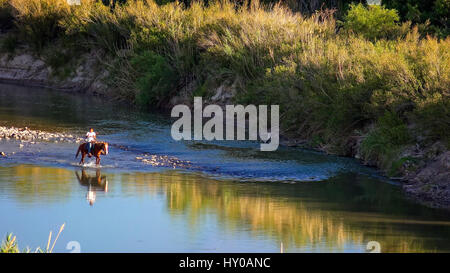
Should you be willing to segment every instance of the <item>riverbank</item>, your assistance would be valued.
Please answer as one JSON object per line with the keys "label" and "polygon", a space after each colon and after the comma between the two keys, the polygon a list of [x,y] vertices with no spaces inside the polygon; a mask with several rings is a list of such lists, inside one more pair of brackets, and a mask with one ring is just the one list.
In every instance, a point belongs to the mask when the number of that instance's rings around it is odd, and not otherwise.
{"label": "riverbank", "polygon": [[[217,3],[205,8],[198,3],[187,9],[175,4],[159,6],[150,1],[134,2],[112,11],[106,7],[88,2],[80,6],[67,6],[64,1],[46,0],[49,5],[44,7],[34,16],[29,15],[30,10],[20,8],[29,2],[10,1],[11,19],[18,24],[3,35],[3,55],[0,62],[0,80],[22,84],[44,86],[69,91],[100,95],[121,100],[144,109],[169,109],[180,102],[191,106],[193,96],[203,96],[205,104],[279,104],[281,113],[281,134],[285,145],[315,148],[328,153],[358,158],[364,164],[377,167],[390,177],[404,181],[404,191],[417,200],[436,207],[450,207],[449,131],[450,49],[450,39],[440,40],[433,37],[421,37],[416,28],[398,25],[396,35],[374,39],[353,34],[350,28],[337,31],[337,23],[331,14],[326,12],[307,18],[277,6],[269,10],[256,5],[250,9],[238,8],[229,3]],[[24,26],[37,26],[30,30]],[[45,19],[45,24],[35,18]]]}

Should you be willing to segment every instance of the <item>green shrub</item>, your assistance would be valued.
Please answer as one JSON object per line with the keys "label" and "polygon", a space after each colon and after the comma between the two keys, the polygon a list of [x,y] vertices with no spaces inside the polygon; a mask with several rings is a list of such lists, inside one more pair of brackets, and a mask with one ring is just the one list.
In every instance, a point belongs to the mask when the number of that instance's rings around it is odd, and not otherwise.
{"label": "green shrub", "polygon": [[7,233],[6,238],[2,243],[0,247],[0,253],[19,253],[20,251],[16,241],[16,237],[14,236],[13,238],[12,234],[8,234]]}
{"label": "green shrub", "polygon": [[450,148],[450,98],[443,99],[442,97],[438,96],[436,99],[425,104],[419,108],[415,110],[415,121],[419,123],[419,128],[423,135],[427,136],[431,140],[441,140]]}
{"label": "green shrub", "polygon": [[16,34],[14,33],[10,33],[6,35],[1,42],[1,51],[3,52],[10,53],[10,54],[14,53],[17,48],[18,44],[18,38]]}
{"label": "green shrub", "polygon": [[428,34],[443,38],[447,37],[450,33],[450,0],[401,0],[403,1],[395,0],[382,0],[382,4],[391,9],[397,9],[402,21],[410,21],[416,25],[422,26],[420,29],[422,34]]}
{"label": "green shrub", "polygon": [[447,37],[450,33],[450,0],[436,0],[434,7],[435,16],[437,23],[438,28],[436,32],[441,37]]}
{"label": "green shrub", "polygon": [[362,35],[368,39],[373,40],[384,38],[396,38],[401,32],[401,28],[398,24],[400,19],[396,9],[387,9],[382,6],[376,5],[370,5],[366,7],[362,4],[352,4],[346,16],[344,25],[345,29],[352,31],[355,33]]}
{"label": "green shrub", "polygon": [[168,64],[164,57],[148,50],[133,56],[131,60],[131,66],[136,70],[138,77],[137,75],[136,87],[139,92],[136,96],[136,102],[142,106],[160,106],[160,103],[170,98],[173,94],[174,89],[177,80],[173,70]]}
{"label": "green shrub", "polygon": [[17,28],[18,29],[22,40],[29,42],[37,51],[40,51],[46,43],[54,40],[60,34],[62,30],[59,25],[59,21],[69,13],[70,7],[66,0],[10,0],[9,2],[11,5]]}
{"label": "green shrub", "polygon": [[119,50],[127,47],[127,39],[130,37],[132,25],[132,16],[124,12],[124,8],[121,6],[116,7],[113,12],[110,8],[97,1],[86,0],[80,5],[71,6],[71,13],[60,19],[59,24],[64,30],[66,35],[70,36],[74,39],[79,39],[82,45],[90,49],[101,49],[109,54],[114,55]]}
{"label": "green shrub", "polygon": [[392,159],[400,147],[409,143],[412,139],[405,122],[396,114],[391,112],[387,112],[379,118],[373,129],[362,142],[361,149],[362,154],[366,160],[374,160],[383,164]]}

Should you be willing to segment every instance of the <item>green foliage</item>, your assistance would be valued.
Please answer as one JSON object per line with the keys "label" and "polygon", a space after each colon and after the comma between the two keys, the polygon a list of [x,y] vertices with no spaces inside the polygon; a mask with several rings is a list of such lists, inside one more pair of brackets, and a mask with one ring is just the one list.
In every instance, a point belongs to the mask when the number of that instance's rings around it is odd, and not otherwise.
{"label": "green foliage", "polygon": [[209,94],[208,90],[205,85],[202,85],[200,86],[194,90],[193,95],[193,97],[207,97]]}
{"label": "green foliage", "polygon": [[399,13],[401,20],[405,21],[408,20],[415,24],[421,25],[422,33],[429,34],[434,34],[442,38],[450,35],[450,0],[382,0],[382,4],[389,8],[396,9]]}
{"label": "green foliage", "polygon": [[18,39],[17,35],[13,34],[8,34],[2,39],[1,44],[1,51],[3,52],[10,53],[10,54],[14,53],[18,45]]}
{"label": "green foliage", "polygon": [[45,60],[46,64],[50,66],[53,70],[53,76],[57,76],[60,79],[65,79],[70,76],[73,71],[73,69],[69,66],[72,61],[74,57],[74,55],[67,51],[50,51],[45,53]]}
{"label": "green foliage", "polygon": [[387,112],[379,118],[375,128],[371,131],[363,141],[361,147],[362,153],[365,159],[384,162],[391,157],[401,146],[409,143],[412,139],[404,121],[399,118],[397,114],[391,112]]}
{"label": "green foliage", "polygon": [[23,41],[26,41],[38,51],[42,49],[44,45],[51,41],[61,33],[61,29],[59,25],[59,20],[65,17],[70,10],[67,1],[63,0],[10,0],[9,2],[12,8],[16,26],[19,31],[20,36]]}
{"label": "green foliage", "polygon": [[400,159],[392,161],[391,165],[388,169],[388,175],[392,177],[398,176],[402,176],[404,173],[405,169],[408,171],[414,171],[417,169],[418,161],[420,161],[416,158],[411,157],[407,156],[409,157],[401,157]]}
{"label": "green foliage", "polygon": [[17,243],[16,236],[14,236],[11,233],[7,234],[5,240],[3,240],[0,246],[0,253],[32,253],[30,252],[39,253],[52,253],[56,243],[59,237],[65,226],[65,223],[61,225],[61,226],[52,243],[52,231],[50,231],[50,232],[45,250],[46,251],[43,250],[39,247],[37,248],[33,251],[28,247],[21,251]]}
{"label": "green foliage", "polygon": [[39,253],[43,253],[43,251],[39,248],[38,248],[33,251],[28,247],[22,250],[21,251],[17,243],[16,236],[12,236],[14,235],[10,233],[8,235],[7,233],[5,240],[3,240],[1,245],[0,248],[0,253],[32,253],[30,252]]}
{"label": "green foliage", "polygon": [[392,9],[387,9],[378,5],[373,5],[365,6],[361,4],[353,5],[350,5],[350,9],[345,17],[345,21],[344,25],[345,29],[349,30],[362,35],[368,39],[373,40],[384,38],[396,38],[400,32],[400,27],[398,24],[400,18],[396,10]]}
{"label": "green foliage", "polygon": [[106,52],[113,55],[118,50],[125,48],[127,39],[130,37],[132,25],[132,19],[130,14],[124,14],[121,6],[117,8],[112,12],[110,8],[97,1],[91,1],[87,0],[81,5],[71,6],[71,10],[69,14],[60,19],[59,23],[66,35],[70,36],[73,40],[79,40],[82,45],[88,49],[96,48],[101,49]]}
{"label": "green foliage", "polygon": [[439,96],[437,98],[423,105],[422,107],[418,108],[415,112],[416,121],[419,125],[419,129],[421,130],[422,134],[426,135],[430,139],[435,141],[437,140],[441,140],[450,148],[450,99],[444,99]]}
{"label": "green foliage", "polygon": [[168,99],[172,95],[176,82],[176,80],[173,69],[168,65],[166,60],[162,56],[150,51],[145,51],[132,57],[131,61],[131,65],[136,71],[138,76],[137,77],[136,85],[139,92],[136,96],[136,102],[142,106],[158,106],[158,104]]}
{"label": "green foliage", "polygon": [[0,253],[19,253],[20,251],[17,244],[15,235],[13,238],[12,234],[7,234],[5,239],[2,243],[0,247]]}
{"label": "green foliage", "polygon": [[437,32],[439,36],[444,37],[450,35],[450,0],[437,0],[435,3],[434,8],[435,18],[436,24],[439,28]]}

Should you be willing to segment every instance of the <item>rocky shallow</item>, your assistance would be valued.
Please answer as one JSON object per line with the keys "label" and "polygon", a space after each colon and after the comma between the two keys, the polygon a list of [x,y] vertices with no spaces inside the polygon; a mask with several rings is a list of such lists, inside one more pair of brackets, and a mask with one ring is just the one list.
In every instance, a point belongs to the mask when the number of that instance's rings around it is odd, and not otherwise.
{"label": "rocky shallow", "polygon": [[[83,141],[83,138],[74,136],[70,134],[59,133],[55,133],[38,130],[33,130],[26,127],[22,128],[14,127],[8,127],[0,126],[0,140],[15,140],[21,143],[27,143],[34,144],[37,142],[51,142],[56,143],[60,142],[73,143],[79,143]],[[7,155],[4,151],[0,151],[0,157],[6,157]],[[23,144],[19,144],[19,148],[23,147]]]}

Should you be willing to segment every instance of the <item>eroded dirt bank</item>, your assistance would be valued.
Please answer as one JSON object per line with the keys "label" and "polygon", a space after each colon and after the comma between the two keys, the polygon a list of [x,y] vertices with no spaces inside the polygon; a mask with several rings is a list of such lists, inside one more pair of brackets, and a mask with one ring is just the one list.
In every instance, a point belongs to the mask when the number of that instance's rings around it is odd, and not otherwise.
{"label": "eroded dirt bank", "polygon": [[7,54],[0,55],[0,82],[17,84],[29,86],[35,86],[44,87],[62,90],[70,92],[83,92],[93,94],[107,90],[107,85],[102,82],[108,73],[102,69],[98,66],[95,54],[87,54],[80,56],[80,60],[84,60],[82,64],[75,68],[75,72],[66,77],[56,76],[52,68],[46,64],[43,60],[28,54],[21,54],[14,56]]}

